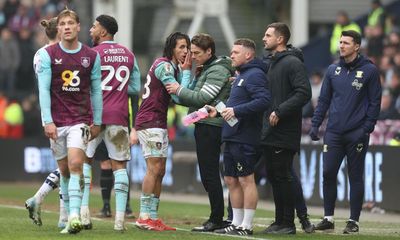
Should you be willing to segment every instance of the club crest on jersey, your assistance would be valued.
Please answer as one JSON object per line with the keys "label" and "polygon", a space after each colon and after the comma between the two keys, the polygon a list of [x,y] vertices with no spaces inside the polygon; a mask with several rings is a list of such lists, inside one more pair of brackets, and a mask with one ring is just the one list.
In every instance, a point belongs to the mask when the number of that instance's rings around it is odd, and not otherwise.
{"label": "club crest on jersey", "polygon": [[335,75],[339,75],[341,71],[341,67],[337,67],[335,70]]}
{"label": "club crest on jersey", "polygon": [[164,64],[164,69],[167,75],[168,74],[172,74],[172,68],[171,64],[167,63]]}
{"label": "club crest on jersey", "polygon": [[359,80],[355,79],[354,79],[352,83],[352,87],[354,87],[357,89],[355,90],[359,90],[363,87],[363,83],[357,81]]}
{"label": "club crest on jersey", "polygon": [[358,78],[362,78],[363,76],[363,71],[356,71],[356,76],[354,77]]}
{"label": "club crest on jersey", "polygon": [[81,65],[86,68],[90,66],[90,58],[88,57],[81,57]]}

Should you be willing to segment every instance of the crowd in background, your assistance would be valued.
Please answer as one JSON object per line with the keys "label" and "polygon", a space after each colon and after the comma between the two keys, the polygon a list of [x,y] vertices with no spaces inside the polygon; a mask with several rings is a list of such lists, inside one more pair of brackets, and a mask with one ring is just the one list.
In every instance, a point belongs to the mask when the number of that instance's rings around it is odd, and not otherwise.
{"label": "crowd in background", "polygon": [[[0,133],[0,138],[17,138],[35,136],[42,134],[40,114],[38,107],[38,102],[36,82],[32,66],[32,61],[35,51],[46,44],[46,38],[38,23],[43,18],[48,19],[57,15],[66,5],[70,6],[70,0],[0,0]],[[362,28],[349,19],[345,11],[340,11],[337,15],[337,20],[333,27],[332,36],[339,31],[358,28],[363,37],[362,53],[366,55],[380,68],[382,86],[383,88],[381,110],[378,123],[371,137],[371,144],[388,144],[395,137],[400,126],[400,75],[400,27],[397,22],[399,16],[386,15],[379,1],[372,1],[372,6],[368,18],[368,24]],[[186,108],[171,104],[168,117],[169,133],[171,140],[178,139],[192,139],[193,127],[185,128],[181,123],[181,119],[187,112]],[[310,119],[317,102],[324,74],[323,70],[310,73],[310,80],[312,88],[312,99],[303,112],[303,131],[304,135],[303,142],[309,142],[307,135],[310,125]],[[330,50],[333,61],[337,60],[337,47],[331,45]],[[338,42],[333,38],[330,42]]]}
{"label": "crowd in background", "polygon": [[49,19],[56,16],[60,10],[64,8],[69,1],[65,0],[0,0],[0,108],[0,138],[20,138],[24,136],[36,136],[42,133],[39,107],[38,102],[36,82],[32,64],[33,57],[36,51],[47,43],[47,39],[39,25],[39,21],[43,19]]}
{"label": "crowd in background", "polygon": [[[392,141],[393,139],[397,140],[400,127],[400,30],[400,26],[398,22],[398,16],[386,14],[384,9],[379,1],[376,0],[371,2],[371,9],[369,13],[366,26],[363,28],[355,22],[350,20],[346,11],[339,11],[333,28],[330,49],[333,61],[336,61],[338,57],[338,45],[339,41],[337,38],[339,33],[344,30],[354,30],[359,32],[363,35],[362,46],[362,54],[368,57],[379,68],[382,87],[381,112],[380,111],[379,119],[374,131],[371,135],[370,143],[380,145],[396,145],[396,141]],[[317,103],[319,94],[323,79],[323,72],[313,72],[310,77],[312,89],[312,100],[303,110],[303,117],[305,118],[303,122],[303,142],[310,142],[310,139],[306,136],[311,125],[310,119]],[[324,126],[321,126],[322,130],[324,130]]]}

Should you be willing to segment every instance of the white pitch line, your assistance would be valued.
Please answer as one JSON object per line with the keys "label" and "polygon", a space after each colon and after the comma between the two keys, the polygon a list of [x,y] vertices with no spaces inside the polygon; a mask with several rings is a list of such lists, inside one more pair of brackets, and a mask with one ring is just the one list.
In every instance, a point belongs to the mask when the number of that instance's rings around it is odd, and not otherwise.
{"label": "white pitch line", "polygon": [[[231,238],[236,238],[254,240],[270,240],[266,238],[258,238],[249,236],[231,235],[219,234],[211,232],[193,232],[187,229],[180,228],[176,228],[177,230],[186,232],[190,232],[196,234],[203,234]],[[21,210],[26,210],[26,208],[21,206],[13,205],[8,205],[0,204],[0,207],[16,209]],[[112,222],[107,220],[95,217],[91,217],[91,219],[99,221],[108,222]],[[46,210],[42,210],[42,212],[57,214],[58,212]],[[127,222],[126,224],[129,224],[135,226],[135,223],[131,222]]]}

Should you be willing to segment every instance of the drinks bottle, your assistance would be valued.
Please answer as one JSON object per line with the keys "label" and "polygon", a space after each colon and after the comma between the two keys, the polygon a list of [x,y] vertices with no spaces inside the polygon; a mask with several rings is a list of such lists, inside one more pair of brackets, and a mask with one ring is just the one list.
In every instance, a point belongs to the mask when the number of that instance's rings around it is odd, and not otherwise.
{"label": "drinks bottle", "polygon": [[[215,108],[217,111],[217,112],[221,113],[226,107],[226,105],[221,101],[219,101],[217,105],[216,104]],[[238,121],[239,120],[235,117],[232,118],[227,121],[227,122],[232,128]]]}
{"label": "drinks bottle", "polygon": [[207,107],[203,107],[199,109],[198,110],[191,113],[182,118],[182,122],[184,126],[187,126],[191,124],[199,121],[200,120],[208,117],[208,113],[210,109]]}

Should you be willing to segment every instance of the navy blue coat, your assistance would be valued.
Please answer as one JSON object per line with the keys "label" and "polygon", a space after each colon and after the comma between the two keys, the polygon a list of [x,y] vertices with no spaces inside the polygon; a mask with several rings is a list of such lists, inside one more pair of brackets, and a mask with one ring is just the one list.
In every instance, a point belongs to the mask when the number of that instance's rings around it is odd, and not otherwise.
{"label": "navy blue coat", "polygon": [[270,92],[267,88],[266,67],[262,61],[258,59],[254,59],[238,68],[239,74],[233,83],[229,98],[226,105],[233,108],[235,115],[238,120],[238,123],[232,127],[225,122],[224,121],[222,132],[222,141],[228,141],[256,145],[260,144],[263,112],[269,107],[270,99]]}
{"label": "navy blue coat", "polygon": [[317,107],[312,118],[312,127],[319,127],[323,120],[329,107],[329,117],[327,125],[327,130],[338,134],[342,134],[362,127],[365,133],[371,133],[378,118],[380,110],[381,96],[382,92],[379,74],[377,67],[368,59],[360,55],[352,62],[347,65],[342,58],[338,64],[333,64],[329,66],[322,85]]}

